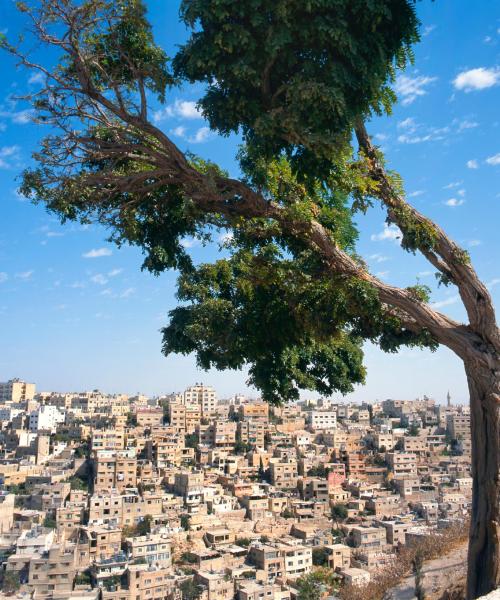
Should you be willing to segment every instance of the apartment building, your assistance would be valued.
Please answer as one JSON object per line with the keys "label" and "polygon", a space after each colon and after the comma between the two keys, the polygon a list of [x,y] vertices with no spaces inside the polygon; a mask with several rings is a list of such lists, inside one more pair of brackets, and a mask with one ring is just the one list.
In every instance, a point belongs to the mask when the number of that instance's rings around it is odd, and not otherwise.
{"label": "apartment building", "polygon": [[333,570],[337,571],[341,569],[348,568],[350,567],[352,549],[348,546],[344,544],[332,544],[324,546],[327,553],[328,567]]}
{"label": "apartment building", "polygon": [[352,546],[356,548],[369,549],[382,548],[386,543],[386,533],[384,528],[364,526],[354,526],[350,531],[349,536],[352,542]]}
{"label": "apartment building", "polygon": [[198,406],[201,411],[201,415],[205,418],[213,416],[216,414],[217,397],[214,387],[204,385],[201,383],[193,385],[187,388],[184,393],[184,404],[187,406]]}
{"label": "apartment building", "polygon": [[120,491],[124,491],[128,488],[135,488],[137,485],[137,461],[134,450],[115,451],[109,450],[97,450],[93,459],[94,471],[94,491],[98,492],[104,490],[116,489]]}
{"label": "apartment building", "polygon": [[254,447],[263,449],[265,445],[265,436],[268,430],[267,422],[261,421],[255,421],[250,419],[238,422],[238,434],[241,441]]}
{"label": "apartment building", "polygon": [[57,425],[65,422],[65,414],[58,409],[57,407],[48,405],[43,405],[30,413],[29,418],[29,430],[33,432],[44,431],[49,431],[52,433],[56,433]]}
{"label": "apartment building", "polygon": [[459,414],[452,414],[447,416],[447,432],[451,438],[456,439],[465,439],[470,438],[470,414]]}
{"label": "apartment building", "polygon": [[271,482],[272,485],[279,489],[295,489],[297,485],[298,469],[297,460],[291,460],[284,462],[277,458],[271,458],[269,463]]}
{"label": "apartment building", "polygon": [[326,430],[335,429],[337,426],[337,411],[317,411],[315,410],[310,412],[309,417],[309,423],[310,427],[314,430]]}
{"label": "apartment building", "polygon": [[249,561],[259,570],[264,572],[265,576],[269,582],[273,582],[276,578],[280,578],[284,576],[284,556],[280,553],[278,548],[272,545],[262,544],[250,545],[248,556]]}
{"label": "apartment building", "polygon": [[140,560],[145,562],[150,565],[158,563],[163,567],[168,567],[172,565],[172,556],[170,539],[167,536],[158,534],[148,534],[150,535],[127,538],[125,539],[127,553],[130,558],[135,561]]}
{"label": "apartment building", "polygon": [[21,403],[34,399],[36,390],[35,384],[26,382],[16,378],[5,382],[0,382],[0,404],[9,403]]}
{"label": "apartment building", "polygon": [[296,545],[279,545],[279,551],[284,560],[284,570],[286,578],[295,579],[310,572],[312,568],[312,549],[310,546]]}
{"label": "apartment building", "polygon": [[125,433],[123,429],[118,428],[116,429],[96,429],[92,430],[91,443],[91,450],[111,450],[109,451],[123,450],[125,446]]}
{"label": "apartment building", "polygon": [[389,466],[389,468],[394,474],[394,478],[410,477],[414,477],[418,476],[416,454],[409,452],[390,452],[386,454],[386,460]]}
{"label": "apartment building", "polygon": [[163,408],[158,408],[150,407],[148,408],[144,407],[136,410],[136,417],[138,426],[143,427],[150,429],[156,426],[161,426],[163,423]]}
{"label": "apartment building", "polygon": [[238,408],[238,413],[241,420],[245,420],[250,419],[254,421],[267,421],[269,414],[269,407],[268,403],[264,402],[253,402],[241,404]]}

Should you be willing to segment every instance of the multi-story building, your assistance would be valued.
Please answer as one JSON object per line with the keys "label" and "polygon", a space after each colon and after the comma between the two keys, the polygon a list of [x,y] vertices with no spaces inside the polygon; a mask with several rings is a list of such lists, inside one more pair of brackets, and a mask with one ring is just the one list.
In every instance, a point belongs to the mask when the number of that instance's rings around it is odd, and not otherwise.
{"label": "multi-story building", "polygon": [[19,379],[13,379],[6,382],[0,382],[0,404],[9,403],[20,403],[34,399],[36,388],[35,384],[25,382]]}
{"label": "multi-story building", "polygon": [[268,403],[264,402],[249,402],[241,404],[238,408],[238,413],[241,420],[245,420],[249,419],[259,421],[267,421],[269,414],[269,407]]}
{"label": "multi-story building", "polygon": [[135,488],[137,485],[137,461],[134,450],[113,451],[111,450],[96,450],[94,460],[94,491],[115,489],[122,491],[128,488]]}
{"label": "multi-story building", "polygon": [[309,413],[309,423],[310,427],[314,430],[326,430],[335,429],[337,426],[337,411],[320,411],[314,410]]}
{"label": "multi-story building", "polygon": [[291,460],[284,462],[277,458],[271,458],[269,463],[271,482],[272,485],[279,489],[295,489],[297,485],[298,469],[297,460]]}
{"label": "multi-story building", "polygon": [[91,450],[111,450],[109,451],[123,450],[125,445],[125,431],[120,428],[115,429],[95,429],[92,431],[91,444]]}
{"label": "multi-story building", "polygon": [[127,538],[125,540],[128,557],[134,561],[143,561],[149,564],[159,564],[164,567],[169,567],[172,563],[172,556],[170,538],[164,535],[156,534],[147,534],[149,535]]}
{"label": "multi-story building", "polygon": [[48,431],[55,433],[58,425],[64,423],[66,415],[54,406],[44,405],[30,413],[29,418],[29,428],[31,432]]}
{"label": "multi-story building", "polygon": [[201,414],[204,418],[214,416],[216,413],[217,398],[216,393],[213,387],[204,385],[202,383],[196,384],[186,389],[184,393],[184,404],[187,406],[197,406],[201,409]]}
{"label": "multi-story building", "polygon": [[394,474],[394,478],[409,477],[414,477],[418,475],[417,467],[416,454],[409,452],[388,452],[386,455],[386,460],[390,469]]}

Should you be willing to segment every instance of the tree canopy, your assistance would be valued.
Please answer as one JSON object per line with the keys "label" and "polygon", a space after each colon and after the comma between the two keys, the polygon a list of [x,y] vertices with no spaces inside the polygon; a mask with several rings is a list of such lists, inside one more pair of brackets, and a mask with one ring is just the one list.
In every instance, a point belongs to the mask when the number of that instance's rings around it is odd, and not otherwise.
{"label": "tree canopy", "polygon": [[[419,38],[413,1],[391,0],[373,3],[362,0],[268,1],[260,0],[239,3],[183,1],[180,13],[193,33],[171,62],[154,41],[142,1],[132,0],[116,3],[89,0],[79,3],[43,0],[37,10],[20,5],[39,21],[42,41],[54,43],[51,27],[67,27],[68,36],[55,43],[61,53],[59,66],[49,71],[40,64],[48,83],[32,100],[39,121],[54,126],[34,157],[38,165],[24,172],[21,192],[64,219],[97,220],[109,228],[112,241],[137,245],[145,254],[143,267],[157,274],[170,267],[180,270],[178,296],[182,304],[170,313],[170,322],[163,330],[163,353],[195,353],[201,368],[249,368],[249,382],[261,390],[264,399],[276,403],[298,398],[300,389],[347,393],[364,380],[362,343],[369,338],[387,351],[395,351],[402,345],[437,345],[426,328],[408,329],[396,311],[388,311],[371,282],[358,276],[366,266],[356,252],[355,212],[365,208],[376,185],[367,171],[366,158],[350,143],[354,124],[374,113],[388,111],[395,98],[390,86],[395,70],[411,58],[411,44]],[[172,88],[185,81],[203,81],[207,87],[199,105],[211,126],[223,135],[239,130],[245,140],[239,155],[243,176],[240,182],[229,178],[216,164],[191,155],[185,157],[149,119],[148,100],[164,101]],[[208,243],[219,231],[229,231],[225,245],[227,258],[195,267],[183,242],[190,235]],[[347,270],[332,275],[324,257],[311,242],[313,221],[349,262]],[[416,285],[407,292],[417,300],[426,299],[426,289]],[[30,58],[22,57],[24,64],[34,66]],[[20,55],[17,47],[3,44]]]}

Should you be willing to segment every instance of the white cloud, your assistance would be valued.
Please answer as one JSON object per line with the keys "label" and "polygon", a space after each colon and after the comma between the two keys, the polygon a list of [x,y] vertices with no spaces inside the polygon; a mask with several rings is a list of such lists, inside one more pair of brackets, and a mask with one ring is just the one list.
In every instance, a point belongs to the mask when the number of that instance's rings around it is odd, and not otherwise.
{"label": "white cloud", "polygon": [[21,148],[17,145],[12,145],[10,146],[6,146],[0,147],[0,168],[4,168],[6,169],[11,167],[11,160],[16,160],[20,157],[18,155]]}
{"label": "white cloud", "polygon": [[108,279],[102,274],[96,274],[90,278],[92,282],[101,285],[105,285],[108,281]]}
{"label": "white cloud", "polygon": [[15,277],[22,280],[29,280],[32,276],[34,272],[33,270],[29,270],[27,271],[16,273]]}
{"label": "white cloud", "polygon": [[465,119],[458,124],[458,131],[459,133],[465,130],[475,128],[479,126],[479,123]]}
{"label": "white cloud", "polygon": [[395,224],[388,225],[384,223],[383,229],[380,233],[371,235],[371,241],[385,241],[387,240],[392,241],[399,241],[403,235],[400,230]]}
{"label": "white cloud", "polygon": [[199,240],[195,238],[189,237],[191,238],[185,238],[180,241],[181,246],[182,246],[186,249],[192,248],[197,246],[198,244],[199,246]]}
{"label": "white cloud", "polygon": [[116,268],[108,272],[108,277],[114,277],[122,273],[124,269],[120,268]]}
{"label": "white cloud", "polygon": [[178,126],[171,131],[171,133],[177,137],[185,138],[186,134],[186,128],[183,126]]}
{"label": "white cloud", "polygon": [[387,141],[389,138],[390,137],[386,134],[381,133],[377,133],[373,135],[374,139],[381,142]]}
{"label": "white cloud", "polygon": [[422,271],[417,274],[418,277],[427,277],[431,275],[432,275],[432,271]]}
{"label": "white cloud", "polygon": [[416,190],[408,194],[408,198],[411,198],[418,197],[424,194],[426,192],[423,190]]}
{"label": "white cloud", "polygon": [[436,29],[436,25],[429,25],[424,28],[422,35],[424,37],[428,36],[430,33]]}
{"label": "white cloud", "polygon": [[209,127],[205,126],[200,128],[196,131],[194,135],[188,136],[187,133],[186,127],[182,126],[179,126],[171,130],[171,134],[181,138],[191,143],[202,143],[206,141],[211,137],[212,133]]}
{"label": "white cloud", "polygon": [[461,206],[465,202],[463,199],[451,198],[444,202],[444,204],[450,207],[456,207]]}
{"label": "white cloud", "polygon": [[135,288],[131,287],[129,287],[120,294],[120,298],[127,298],[131,296],[131,295],[135,293]]}
{"label": "white cloud", "polygon": [[500,283],[500,278],[494,278],[485,284],[488,290],[490,290]]}
{"label": "white cloud", "polygon": [[500,165],[500,153],[496,153],[498,154],[491,156],[486,159],[486,162],[487,164],[497,166],[495,165]]}
{"label": "white cloud", "polygon": [[460,186],[461,184],[462,186],[462,181],[454,181],[456,182],[452,182],[444,186],[443,185],[443,189],[452,189]]}
{"label": "white cloud", "polygon": [[476,159],[472,159],[467,161],[466,166],[470,169],[478,169],[479,167],[478,161]]}
{"label": "white cloud", "polygon": [[451,305],[457,303],[460,299],[458,295],[454,295],[446,299],[432,303],[431,307],[436,309]]}
{"label": "white cloud", "polygon": [[27,109],[19,111],[0,111],[0,117],[10,119],[12,123],[17,124],[26,124],[32,122],[33,117],[34,115],[34,111],[30,109]]}
{"label": "white cloud", "polygon": [[481,240],[475,239],[468,241],[468,246],[471,247],[476,247],[482,244]]}
{"label": "white cloud", "polygon": [[402,104],[406,106],[412,104],[417,98],[425,95],[428,93],[426,88],[437,79],[436,77],[420,76],[410,77],[405,75],[401,75],[396,79],[395,89],[396,93],[402,98]]}
{"label": "white cloud", "polygon": [[376,273],[375,272],[375,276],[380,279],[388,278],[386,277],[389,275],[389,271],[380,271]]}
{"label": "white cloud", "polygon": [[172,117],[190,119],[199,119],[203,118],[201,111],[196,107],[196,102],[177,99],[172,105],[169,105],[153,113],[153,122],[158,123]]}
{"label": "white cloud", "polygon": [[87,252],[82,255],[84,258],[96,258],[101,257],[108,256],[112,255],[112,250],[108,248],[104,248],[94,249],[93,249]]}
{"label": "white cloud", "polygon": [[190,137],[189,140],[192,143],[202,143],[206,141],[210,138],[211,134],[209,127],[205,126],[197,130],[197,131],[194,136]]}
{"label": "white cloud", "polygon": [[7,273],[3,272],[0,272],[0,283],[2,283],[8,280],[8,276]]}
{"label": "white cloud", "polygon": [[389,257],[383,255],[376,253],[378,254],[373,254],[368,257],[369,259],[370,260],[376,263],[380,263],[385,262],[390,259],[389,258]]}
{"label": "white cloud", "polygon": [[37,71],[33,73],[32,74],[28,80],[28,84],[43,84],[45,80],[45,75],[41,72]]}
{"label": "white cloud", "polygon": [[467,92],[486,89],[497,85],[500,81],[500,69],[496,68],[487,68],[482,67],[460,72],[453,81],[453,84],[456,89]]}
{"label": "white cloud", "polygon": [[397,127],[403,129],[408,130],[410,133],[416,130],[417,126],[415,119],[413,117],[409,117],[399,122],[398,121]]}
{"label": "white cloud", "polygon": [[231,232],[224,232],[226,233],[222,233],[219,235],[218,242],[223,245],[229,243],[233,240],[234,236],[235,235]]}

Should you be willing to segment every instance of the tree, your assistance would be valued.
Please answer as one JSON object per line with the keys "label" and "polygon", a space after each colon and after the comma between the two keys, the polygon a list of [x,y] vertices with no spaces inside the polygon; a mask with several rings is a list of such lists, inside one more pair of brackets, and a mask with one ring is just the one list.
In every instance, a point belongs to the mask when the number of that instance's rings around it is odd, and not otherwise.
{"label": "tree", "polygon": [[328,553],[325,547],[314,547],[312,551],[312,557],[313,565],[318,566],[328,566]]}
{"label": "tree", "polygon": [[196,600],[201,597],[203,591],[203,587],[196,584],[192,578],[184,580],[179,586],[182,594],[182,600]]}
{"label": "tree", "polygon": [[151,523],[153,522],[153,518],[150,514],[146,514],[142,520],[138,523],[136,527],[137,535],[142,536],[144,536],[150,533],[151,533]]}
{"label": "tree", "polygon": [[19,573],[12,571],[6,571],[3,577],[2,586],[2,590],[7,594],[12,594],[19,590],[21,586]]}
{"label": "tree", "polygon": [[[388,112],[396,99],[391,87],[397,69],[406,66],[419,35],[413,0],[315,0],[248,0],[240,4],[227,0],[182,0],[181,15],[193,34],[171,62],[155,43],[141,1],[41,0],[34,7],[18,4],[34,25],[34,35],[43,46],[51,48],[49,65],[39,62],[38,56],[1,38],[0,44],[26,67],[41,72],[46,84],[29,98],[38,121],[52,128],[34,156],[36,165],[24,172],[20,192],[66,220],[97,221],[109,228],[112,241],[139,246],[145,254],[144,267],[157,274],[171,267],[180,270],[178,297],[183,304],[170,312],[170,322],[163,330],[163,352],[196,353],[200,368],[249,368],[250,382],[261,389],[264,398],[274,404],[298,397],[300,389],[345,393],[364,380],[362,343],[370,339],[387,352],[396,352],[401,346],[448,347],[463,360],[469,386],[471,407],[473,494],[468,566],[468,598],[484,595],[500,584],[500,482],[498,477],[500,460],[500,335],[490,294],[475,272],[468,255],[444,230],[408,203],[399,177],[386,168],[381,151],[372,143],[365,126],[373,114]],[[426,286],[393,287],[371,274],[355,250],[357,232],[353,221],[377,202],[386,210],[387,222],[400,228],[402,250],[423,255],[435,269],[441,284],[456,286],[469,320],[462,324],[431,307]],[[187,82],[203,82],[206,91],[198,103],[211,128],[225,135],[239,130],[245,142],[239,156],[243,177],[232,179],[214,163],[182,153],[150,117],[150,103],[163,103],[177,85]],[[194,265],[182,240],[190,236],[206,242],[222,232],[229,233],[225,257],[212,264]]]}
{"label": "tree", "polygon": [[348,516],[348,509],[346,505],[341,503],[340,503],[333,505],[331,512],[333,520],[334,518],[335,523],[338,523],[338,521],[342,521],[346,519]]}

